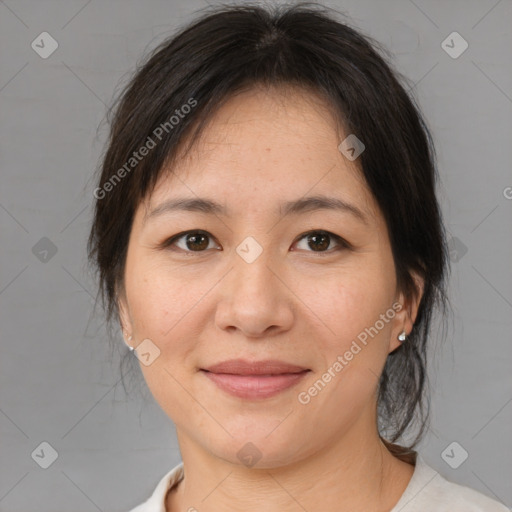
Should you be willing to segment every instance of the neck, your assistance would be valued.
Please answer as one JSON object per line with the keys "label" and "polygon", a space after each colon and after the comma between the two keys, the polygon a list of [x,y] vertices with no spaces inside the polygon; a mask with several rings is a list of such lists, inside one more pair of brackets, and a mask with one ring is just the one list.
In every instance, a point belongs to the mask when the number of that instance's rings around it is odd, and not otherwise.
{"label": "neck", "polygon": [[203,512],[216,511],[236,511],[259,512],[263,502],[267,512],[280,512],[295,511],[301,508],[308,510],[329,510],[357,512],[370,510],[386,512],[390,511],[403,493],[414,471],[414,467],[392,455],[374,428],[373,435],[355,425],[350,431],[321,450],[294,463],[266,469],[247,468],[213,456],[210,452],[206,452],[181,431],[177,429],[179,443],[185,470],[185,477],[177,487],[167,495],[166,508],[168,512],[197,509]]}

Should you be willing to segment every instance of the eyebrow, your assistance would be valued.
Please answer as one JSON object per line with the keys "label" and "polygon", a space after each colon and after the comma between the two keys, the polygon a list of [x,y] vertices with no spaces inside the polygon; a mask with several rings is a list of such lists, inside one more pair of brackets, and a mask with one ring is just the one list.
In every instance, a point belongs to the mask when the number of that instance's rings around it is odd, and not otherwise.
{"label": "eyebrow", "polygon": [[[335,210],[344,212],[350,214],[365,224],[369,224],[368,217],[357,207],[339,198],[331,197],[323,195],[315,195],[281,203],[279,206],[278,213],[281,218],[286,216],[323,210]],[[144,217],[143,225],[150,219],[172,212],[179,211],[187,211],[231,217],[230,211],[225,207],[216,201],[206,198],[184,198],[186,197],[167,200],[154,208]]]}

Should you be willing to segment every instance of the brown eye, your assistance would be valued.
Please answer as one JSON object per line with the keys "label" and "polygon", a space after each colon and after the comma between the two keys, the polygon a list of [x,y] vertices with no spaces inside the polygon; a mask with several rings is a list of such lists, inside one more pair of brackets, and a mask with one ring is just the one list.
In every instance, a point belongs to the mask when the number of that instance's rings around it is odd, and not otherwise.
{"label": "brown eye", "polygon": [[186,246],[190,249],[195,251],[196,250],[202,250],[207,248],[209,244],[207,240],[207,236],[201,233],[196,234],[186,235],[185,242]]}
{"label": "brown eye", "polygon": [[205,252],[209,247],[211,237],[208,233],[201,231],[190,231],[179,234],[172,237],[164,243],[164,247],[171,247],[175,245],[179,249],[188,252]]}
{"label": "brown eye", "polygon": [[[209,233],[202,231],[195,230],[178,234],[170,238],[163,243],[161,247],[188,253],[196,252],[197,253],[205,252],[211,248],[210,243],[213,239]],[[351,247],[344,239],[332,233],[321,230],[316,231],[311,231],[301,236],[298,241],[306,245],[298,248],[310,252],[314,252],[318,253],[333,252],[345,248],[347,249]]]}
{"label": "brown eye", "polygon": [[305,240],[307,245],[306,247],[309,248],[309,252],[330,252],[329,247],[334,240],[338,245],[338,249],[341,245],[341,247],[348,248],[348,244],[340,237],[329,232],[325,231],[312,231],[301,236],[300,241]]}

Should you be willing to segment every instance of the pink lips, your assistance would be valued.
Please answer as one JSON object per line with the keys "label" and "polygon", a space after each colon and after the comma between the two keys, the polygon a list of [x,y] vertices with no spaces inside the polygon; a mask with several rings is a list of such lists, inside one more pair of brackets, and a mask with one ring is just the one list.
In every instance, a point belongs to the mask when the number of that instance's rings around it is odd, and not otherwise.
{"label": "pink lips", "polygon": [[303,367],[276,360],[268,360],[252,362],[241,359],[232,359],[200,370],[220,388],[231,395],[248,399],[269,398],[289,388],[299,382],[310,370]]}

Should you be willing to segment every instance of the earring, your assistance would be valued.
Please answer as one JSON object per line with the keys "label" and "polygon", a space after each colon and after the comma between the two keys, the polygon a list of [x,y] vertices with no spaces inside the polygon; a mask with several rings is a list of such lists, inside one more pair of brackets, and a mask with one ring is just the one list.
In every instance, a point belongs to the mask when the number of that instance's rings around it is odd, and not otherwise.
{"label": "earring", "polygon": [[133,351],[134,349],[129,343],[132,339],[132,335],[131,335],[126,339],[124,331],[123,332],[123,338],[130,351]]}
{"label": "earring", "polygon": [[406,335],[405,331],[403,331],[398,335],[398,339],[401,343],[405,341],[407,336]]}

